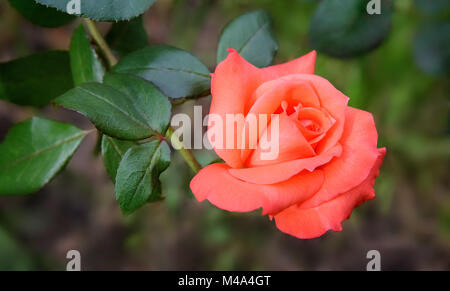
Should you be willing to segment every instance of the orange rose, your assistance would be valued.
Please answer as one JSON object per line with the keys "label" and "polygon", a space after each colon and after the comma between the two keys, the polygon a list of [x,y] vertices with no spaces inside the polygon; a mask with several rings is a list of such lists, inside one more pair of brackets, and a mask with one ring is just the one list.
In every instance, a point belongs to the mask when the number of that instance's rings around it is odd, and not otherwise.
{"label": "orange rose", "polygon": [[[386,152],[385,148],[377,149],[377,133],[372,114],[347,106],[348,98],[324,79],[313,74],[316,55],[314,51],[302,57],[284,64],[259,69],[245,61],[236,51],[230,49],[228,57],[218,65],[212,79],[212,101],[210,113],[224,118],[228,114],[257,114],[278,114],[278,157],[267,161],[261,158],[262,149],[259,144],[254,148],[230,148],[214,147],[215,152],[226,162],[209,165],[201,170],[192,180],[190,186],[199,202],[207,199],[219,208],[230,211],[245,212],[262,208],[263,214],[275,219],[277,227],[282,231],[299,238],[312,238],[320,236],[328,230],[341,231],[341,222],[349,217],[353,209],[366,201],[374,198],[373,185]],[[270,119],[259,129],[258,142],[269,130],[274,119]],[[226,140],[231,129],[225,124],[223,128]],[[240,128],[243,133],[247,134],[246,129]],[[238,141],[240,136],[233,133]]]}

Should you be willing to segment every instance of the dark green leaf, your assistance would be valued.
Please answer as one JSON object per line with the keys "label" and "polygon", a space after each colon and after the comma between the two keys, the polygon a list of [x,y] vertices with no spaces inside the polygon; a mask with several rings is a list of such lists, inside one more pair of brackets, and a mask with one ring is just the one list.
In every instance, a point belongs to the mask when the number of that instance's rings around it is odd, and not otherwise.
{"label": "dark green leaf", "polygon": [[70,46],[70,56],[72,73],[75,86],[79,85],[86,82],[100,82],[102,81],[105,70],[97,54],[90,44],[90,40],[83,26],[81,24],[73,34]]}
{"label": "dark green leaf", "polygon": [[438,75],[446,75],[450,74],[450,22],[434,22],[422,26],[419,30],[414,41],[414,54],[416,62],[422,70],[428,73]]}
{"label": "dark green leaf", "polygon": [[116,175],[119,164],[125,154],[130,147],[131,147],[137,144],[131,141],[124,141],[120,140],[104,135],[103,134],[101,146],[101,150],[105,167],[111,179],[115,182]]}
{"label": "dark green leaf", "polygon": [[381,0],[381,14],[368,15],[367,8],[368,0],[322,0],[317,10],[312,19],[309,34],[310,41],[313,47],[321,52],[332,56],[345,58],[360,55],[370,51],[377,47],[387,36],[390,30],[392,19],[392,3],[388,0]]}
{"label": "dark green leaf", "polygon": [[254,65],[258,67],[265,67],[271,65],[274,57],[278,49],[278,45],[272,31],[272,22],[269,14],[264,11],[255,11],[253,12],[247,13],[231,21],[224,29],[219,40],[217,55],[217,63],[219,63],[225,59],[228,54],[227,49],[232,48],[237,50],[241,56]]}
{"label": "dark green leaf", "polygon": [[138,17],[132,20],[114,23],[106,36],[106,40],[110,47],[116,51],[123,56],[128,54],[132,52],[143,48],[148,46],[148,40],[142,17]]}
{"label": "dark green leaf", "polygon": [[134,106],[133,101],[126,95],[120,91],[106,85],[98,83],[85,83],[56,98],[55,103],[78,112],[88,117],[100,131],[108,135],[121,139],[137,140],[150,137],[153,133],[151,128],[147,125],[145,120],[140,113]]}
{"label": "dark green leaf", "polygon": [[46,7],[31,0],[8,0],[11,5],[12,6],[21,13],[22,16],[34,24],[39,26],[52,28],[67,24],[75,19],[75,17],[58,11],[54,8]]}
{"label": "dark green leaf", "polygon": [[171,114],[171,104],[166,96],[161,93],[154,85],[140,78],[131,75],[114,73],[110,73],[105,76],[104,83],[126,94],[134,103],[135,108],[139,111],[146,122],[153,130],[163,134],[165,133],[170,122]]}
{"label": "dark green leaf", "polygon": [[155,131],[164,134],[169,124],[170,118],[171,105],[167,98],[150,83],[136,77],[120,74],[109,74],[105,79],[106,84],[94,83],[85,83],[69,91],[65,94],[55,100],[55,103],[79,112],[89,118],[100,131],[108,135],[119,139],[132,140],[138,140],[147,138],[154,134]]}
{"label": "dark green leaf", "polygon": [[136,210],[148,202],[156,201],[161,199],[161,187],[159,179],[160,174],[170,165],[170,149],[166,142],[157,140],[139,146],[135,146],[129,149],[121,161],[117,171],[116,184],[116,197],[123,212],[128,214]]}
{"label": "dark green leaf", "polygon": [[23,58],[0,64],[0,98],[19,105],[39,106],[43,106],[47,104],[54,98],[62,94],[73,87],[72,76],[70,66],[69,53],[60,51],[51,51],[36,54]]}
{"label": "dark green leaf", "polygon": [[74,3],[80,3],[80,15],[94,20],[105,21],[112,21],[127,20],[135,17],[145,12],[156,0],[134,0],[132,1],[116,0],[47,0],[35,0],[36,2],[56,8],[61,11],[68,12],[68,7],[76,7],[71,5]]}
{"label": "dark green leaf", "polygon": [[206,92],[210,89],[210,78],[209,71],[201,61],[187,52],[173,47],[160,45],[161,46],[150,46],[132,53],[121,60],[113,69],[114,72],[121,73],[125,73],[137,76],[151,82],[161,90],[166,95],[171,98],[192,97],[199,96]]}
{"label": "dark green leaf", "polygon": [[38,190],[43,186],[63,168],[75,151],[83,138],[88,132],[79,129],[71,125],[35,117],[27,121],[18,124],[13,127],[0,145],[0,195],[15,195],[32,193]]}

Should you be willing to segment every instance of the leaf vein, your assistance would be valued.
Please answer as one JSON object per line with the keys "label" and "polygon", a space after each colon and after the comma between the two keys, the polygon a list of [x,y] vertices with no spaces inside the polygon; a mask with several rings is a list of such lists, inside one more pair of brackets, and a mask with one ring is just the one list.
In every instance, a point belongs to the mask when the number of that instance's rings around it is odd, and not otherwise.
{"label": "leaf vein", "polygon": [[84,131],[72,137],[65,139],[62,140],[57,143],[45,148],[41,149],[37,151],[27,155],[12,162],[7,164],[3,167],[3,170],[6,170],[20,163],[31,159],[45,152],[56,148],[66,143],[68,143],[79,138],[80,137],[84,136],[91,132],[92,131]]}

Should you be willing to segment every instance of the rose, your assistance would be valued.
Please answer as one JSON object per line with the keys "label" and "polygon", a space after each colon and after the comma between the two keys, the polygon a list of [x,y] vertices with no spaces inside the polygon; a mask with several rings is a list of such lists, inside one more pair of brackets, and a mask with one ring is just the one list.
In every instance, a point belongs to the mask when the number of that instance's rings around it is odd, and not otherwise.
{"label": "rose", "polygon": [[[341,231],[341,222],[349,217],[353,209],[366,201],[374,198],[373,185],[386,152],[385,148],[377,149],[377,133],[372,114],[347,106],[348,98],[323,78],[313,74],[316,55],[314,51],[302,57],[284,64],[259,69],[248,63],[235,51],[230,48],[228,57],[220,63],[212,77],[212,101],[210,113],[225,119],[227,114],[274,114],[278,114],[279,146],[278,158],[271,160],[261,159],[262,148],[258,143],[257,149],[213,147],[216,152],[226,163],[212,164],[202,169],[192,180],[190,186],[198,201],[208,200],[219,208],[230,211],[245,212],[261,208],[264,215],[274,218],[277,226],[281,231],[299,238],[312,238],[320,236],[328,230]],[[227,138],[241,136],[224,123],[223,130]],[[273,118],[264,123],[258,142],[271,126]],[[241,123],[241,133],[248,134]],[[215,126],[210,122],[209,129]]]}

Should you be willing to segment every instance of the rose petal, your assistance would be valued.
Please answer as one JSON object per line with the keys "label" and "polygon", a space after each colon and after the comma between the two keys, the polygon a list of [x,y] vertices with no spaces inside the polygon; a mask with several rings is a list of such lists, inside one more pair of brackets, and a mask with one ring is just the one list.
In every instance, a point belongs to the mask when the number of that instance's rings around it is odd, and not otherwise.
{"label": "rose petal", "polygon": [[[305,138],[295,122],[284,113],[277,116],[279,117],[278,129],[274,127],[273,131],[278,131],[278,140],[275,136],[271,136],[272,128],[274,124],[273,120],[271,124],[263,134],[257,147],[253,152],[245,163],[245,167],[249,168],[253,167],[280,163],[286,161],[303,158],[307,158],[315,155],[314,150]],[[273,158],[267,157],[263,159],[262,153],[267,153],[272,150],[274,156]],[[263,150],[262,143],[264,143],[264,148]]]}
{"label": "rose petal", "polygon": [[[224,122],[223,131],[223,149],[215,148],[215,152],[230,166],[240,168],[242,165],[239,149],[229,149],[225,148],[227,140],[227,132],[225,124],[226,114],[243,114],[245,105],[253,92],[259,85],[258,69],[246,61],[234,50],[230,50],[230,52],[226,59],[218,65],[215,72],[212,76],[211,87],[212,100],[210,110],[210,114],[215,114],[220,116]],[[237,140],[237,135],[234,135],[235,140]],[[210,129],[213,124],[209,124]],[[228,133],[232,132],[228,129]]]}
{"label": "rose petal", "polygon": [[368,177],[361,184],[349,191],[340,195],[336,198],[312,208],[302,209],[295,205],[288,208],[274,216],[276,225],[281,231],[298,238],[305,239],[315,238],[323,235],[326,231],[331,229],[338,232],[342,230],[341,222],[346,219],[349,218],[354,208],[362,204],[362,203],[375,197],[373,186],[383,160],[386,151],[384,148],[379,150],[379,156]]}
{"label": "rose petal", "polygon": [[346,120],[343,134],[340,142],[343,148],[342,155],[322,167],[325,174],[325,181],[323,186],[318,193],[303,203],[299,208],[310,208],[332,199],[338,194],[345,192],[360,184],[369,174],[378,157],[377,142],[377,133],[372,115],[368,112],[349,107],[347,109]]}
{"label": "rose petal", "polygon": [[311,173],[309,172],[301,173],[290,179],[280,183],[269,185],[260,185],[244,182],[232,176],[229,172],[230,167],[224,164],[212,164],[201,170],[192,180],[190,184],[190,188],[195,196],[200,202],[206,199],[219,208],[229,211],[243,212],[252,211],[262,207],[263,214],[272,213],[276,213],[296,203],[303,201],[318,191],[323,182],[323,176],[322,171],[318,170]]}
{"label": "rose petal", "polygon": [[291,75],[280,78],[280,80],[300,81],[298,80],[307,81],[311,84],[320,100],[322,110],[326,110],[335,120],[334,124],[327,133],[326,137],[318,144],[317,149],[318,153],[324,152],[334,146],[339,140],[342,134],[345,121],[345,112],[349,98],[334,87],[328,80],[316,75],[302,74],[304,75]]}
{"label": "rose petal", "polygon": [[331,148],[338,142],[342,135],[346,116],[346,110],[349,98],[337,89],[327,80],[321,77],[314,75],[304,75],[312,81],[313,86],[321,100],[322,109],[325,109],[335,120],[334,124],[328,131],[326,135],[317,146],[316,151],[319,154]]}
{"label": "rose petal", "polygon": [[261,73],[264,77],[265,80],[271,80],[276,79],[283,76],[294,74],[314,74],[316,55],[316,51],[311,51],[311,52],[301,57],[291,61],[282,64],[271,66],[261,69]]}
{"label": "rose petal", "polygon": [[[320,153],[329,149],[335,145],[341,137],[345,121],[345,112],[349,98],[339,91],[325,79],[316,75],[303,74],[285,76],[259,87],[252,99],[256,99],[248,112],[256,115],[261,114],[272,114],[280,106],[282,101],[286,101],[292,105],[298,105],[292,103],[301,102],[304,106],[315,107],[319,107],[330,115],[335,121],[321,142],[317,145],[317,152]],[[314,98],[318,98],[318,102],[314,102]]]}
{"label": "rose petal", "polygon": [[[299,128],[303,134],[310,144],[316,143],[322,139],[331,127],[335,122],[335,120],[325,113],[319,109],[310,107],[299,108],[295,113],[293,113],[290,117],[297,121]],[[309,124],[314,124],[317,126],[317,130],[311,130],[307,125]]]}
{"label": "rose petal", "polygon": [[[254,103],[248,111],[244,128],[245,138],[249,140],[249,131],[248,126],[251,120],[256,120],[257,124],[259,125],[258,130],[259,133],[264,133],[270,121],[271,114],[272,114],[280,107],[282,102],[285,102],[295,106],[300,103],[306,106],[320,107],[320,100],[312,86],[307,82],[300,79],[296,80],[291,80],[282,78],[265,83],[258,88],[253,96],[255,100]],[[246,161],[251,152],[250,150],[243,150],[241,153],[241,157],[242,161]],[[265,117],[267,122],[261,122],[261,117]]]}
{"label": "rose petal", "polygon": [[[229,49],[229,54],[226,59],[218,65],[214,74],[212,74],[211,89],[212,101],[210,110],[210,114],[218,114],[225,121],[225,114],[244,114],[245,108],[250,102],[249,101],[256,88],[263,83],[278,77],[290,74],[303,73],[313,73],[316,53],[314,51],[302,57],[284,64],[268,67],[263,69],[259,69],[246,61],[234,49]],[[216,153],[229,165],[232,167],[238,168],[242,166],[242,162],[239,149],[219,149],[215,148]],[[226,126],[224,126],[223,136],[224,146],[226,143]],[[232,136],[239,142],[240,136]]]}
{"label": "rose petal", "polygon": [[342,152],[342,147],[338,144],[328,151],[317,156],[289,161],[272,165],[249,168],[237,169],[228,169],[231,175],[239,179],[250,183],[261,184],[273,184],[285,181],[294,176],[302,171],[306,170],[311,172],[318,167],[327,163],[336,156],[340,156]]}
{"label": "rose petal", "polygon": [[283,101],[287,101],[290,105],[296,105],[301,102],[305,106],[317,107],[321,106],[320,98],[314,89],[308,81],[303,79],[303,76],[310,76],[308,75],[290,75],[290,76],[270,81],[261,85],[255,92],[252,98],[254,102],[249,109],[247,113],[260,114],[272,114],[278,109]]}

